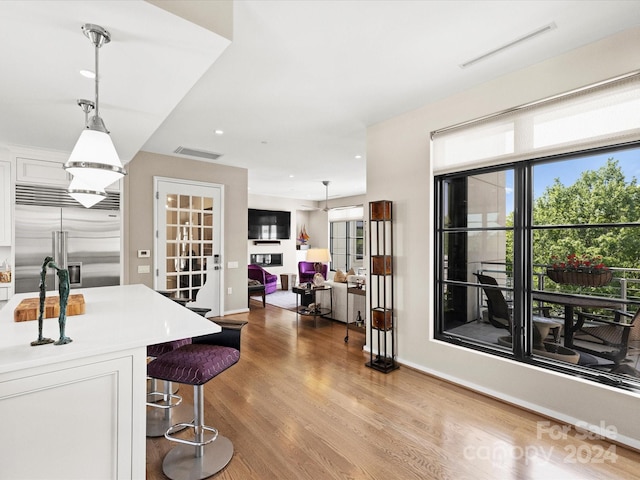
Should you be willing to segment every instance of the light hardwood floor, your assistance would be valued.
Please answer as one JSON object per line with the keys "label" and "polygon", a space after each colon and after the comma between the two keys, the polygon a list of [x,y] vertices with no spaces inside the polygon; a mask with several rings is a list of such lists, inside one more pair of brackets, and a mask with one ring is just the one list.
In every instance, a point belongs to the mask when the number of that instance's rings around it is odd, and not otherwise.
{"label": "light hardwood floor", "polygon": [[[234,443],[235,453],[229,465],[213,478],[222,480],[413,479],[640,479],[640,453],[597,439],[581,439],[581,433],[571,429],[564,439],[557,422],[473,392],[403,366],[387,375],[363,366],[370,356],[362,350],[365,335],[351,331],[349,344],[344,343],[345,325],[324,320],[315,329],[311,320],[302,320],[297,331],[295,313],[251,300],[251,312],[228,317],[249,320],[243,331],[240,362],[205,385],[205,407],[206,423],[215,427]],[[161,467],[162,457],[174,445],[162,438],[147,439],[147,480],[165,479]],[[182,386],[180,390],[190,402],[192,387]]]}

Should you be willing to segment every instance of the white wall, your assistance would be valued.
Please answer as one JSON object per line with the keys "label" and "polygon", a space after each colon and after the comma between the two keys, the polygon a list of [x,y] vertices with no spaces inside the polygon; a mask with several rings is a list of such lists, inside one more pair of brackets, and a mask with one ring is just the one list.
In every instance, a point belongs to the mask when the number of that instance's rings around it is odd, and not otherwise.
{"label": "white wall", "polygon": [[291,212],[291,238],[287,240],[281,240],[280,244],[262,245],[254,245],[253,240],[247,240],[247,264],[250,263],[250,255],[262,253],[283,253],[283,266],[279,267],[271,266],[265,268],[269,273],[277,275],[284,274],[298,274],[298,253],[296,249],[296,239],[302,226],[305,225],[307,233],[310,237],[309,244],[314,247],[326,246],[326,213],[321,210],[300,210],[302,204],[316,206],[317,202],[279,197],[255,195],[248,195],[248,208],[279,210]]}
{"label": "white wall", "polygon": [[368,201],[384,199],[393,200],[396,283],[395,304],[397,315],[398,358],[400,362],[569,423],[581,421],[594,425],[614,426],[618,432],[617,440],[640,449],[640,416],[635,415],[640,395],[621,391],[576,378],[472,351],[433,340],[433,184],[430,163],[430,131],[527,103],[638,69],[640,65],[640,28],[636,28],[546,61],[370,127],[367,133],[367,197]]}
{"label": "white wall", "polygon": [[[247,263],[249,263],[251,253],[284,253],[283,267],[265,267],[270,273],[278,275],[285,273],[298,273],[297,265],[300,258],[301,252],[296,250],[296,239],[301,227],[305,225],[307,233],[310,237],[309,244],[311,248],[329,248],[329,241],[328,214],[322,210],[325,202],[314,202],[307,200],[292,199],[270,196],[248,195],[248,208],[280,210],[291,212],[291,240],[282,240],[280,245],[254,245],[252,240],[247,240]],[[366,200],[364,195],[330,199],[327,207],[332,208],[359,205],[364,205]],[[309,205],[317,206],[318,210],[307,210]],[[301,209],[303,204],[305,209]]]}

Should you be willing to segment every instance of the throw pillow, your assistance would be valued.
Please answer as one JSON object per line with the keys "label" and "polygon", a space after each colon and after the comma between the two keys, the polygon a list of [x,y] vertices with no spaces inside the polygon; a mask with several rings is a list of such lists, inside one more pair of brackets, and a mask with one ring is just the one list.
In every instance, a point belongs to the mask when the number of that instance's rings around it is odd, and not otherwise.
{"label": "throw pillow", "polygon": [[346,275],[348,276],[349,275],[355,275],[355,272],[353,268],[350,268],[350,269],[347,273]]}
{"label": "throw pillow", "polygon": [[343,272],[339,269],[337,269],[334,275],[333,280],[334,282],[341,283],[345,283],[347,279],[345,273]]}
{"label": "throw pillow", "polygon": [[251,279],[248,279],[248,285],[250,286],[263,285],[259,281]]}

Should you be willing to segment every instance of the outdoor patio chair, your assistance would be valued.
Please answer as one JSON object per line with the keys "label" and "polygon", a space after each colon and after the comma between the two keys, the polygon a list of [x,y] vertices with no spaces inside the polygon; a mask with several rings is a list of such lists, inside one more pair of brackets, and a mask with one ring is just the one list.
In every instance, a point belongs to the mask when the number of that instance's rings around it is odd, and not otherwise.
{"label": "outdoor patio chair", "polygon": [[[584,352],[609,360],[618,365],[627,357],[630,343],[637,343],[640,339],[640,309],[634,313],[617,310],[613,311],[613,318],[584,312],[578,310],[573,343],[573,347]],[[628,324],[622,318],[631,319]]]}
{"label": "outdoor patio chair", "polygon": [[[488,320],[491,324],[498,328],[505,328],[511,332],[512,327],[511,316],[512,307],[508,303],[505,298],[503,292],[499,289],[498,284],[495,278],[487,275],[474,273],[478,280],[483,286],[483,290],[487,299]],[[545,317],[550,317],[550,307],[534,307],[534,311],[541,314]]]}
{"label": "outdoor patio chair", "polygon": [[511,315],[511,310],[504,296],[503,292],[499,289],[496,279],[490,276],[475,273],[475,275],[483,286],[482,288],[487,299],[488,319],[493,326],[506,329],[511,333],[512,328]]}
{"label": "outdoor patio chair", "polygon": [[[511,346],[513,341],[512,322],[511,310],[495,278],[486,275],[474,273],[481,284],[487,300],[488,319],[491,324],[498,328],[506,328],[511,335],[498,337],[498,343],[505,346]],[[539,355],[571,363],[578,363],[580,356],[574,351],[570,349],[553,342],[545,342],[540,333],[538,327],[533,329],[533,352]],[[543,314],[543,318],[538,317],[542,323],[546,324],[547,329],[549,328],[547,319],[550,319],[550,307],[541,307],[533,309]],[[561,325],[559,323],[556,328],[550,328],[557,331],[554,334],[554,341],[558,342]]]}

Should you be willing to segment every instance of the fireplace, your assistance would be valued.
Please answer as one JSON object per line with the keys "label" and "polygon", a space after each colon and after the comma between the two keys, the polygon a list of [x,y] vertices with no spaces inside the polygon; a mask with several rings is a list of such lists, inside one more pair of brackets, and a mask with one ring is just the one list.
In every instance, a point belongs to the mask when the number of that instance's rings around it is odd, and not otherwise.
{"label": "fireplace", "polygon": [[283,253],[266,253],[264,254],[250,254],[250,263],[255,264],[262,266],[283,266]]}

